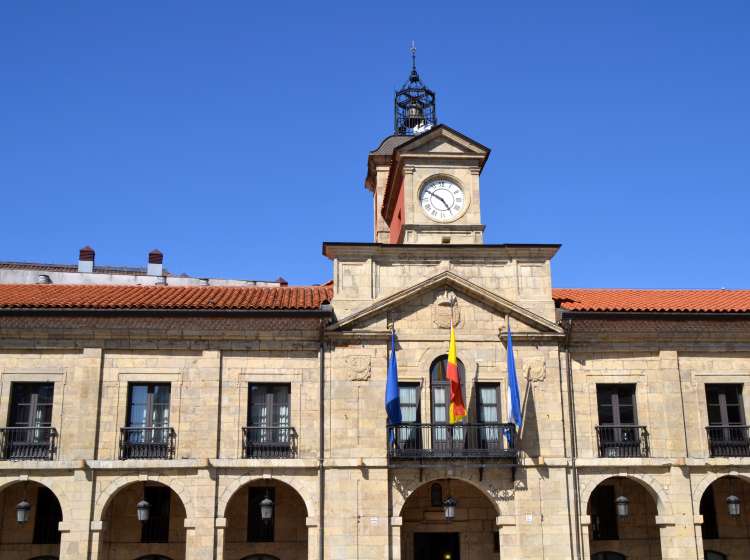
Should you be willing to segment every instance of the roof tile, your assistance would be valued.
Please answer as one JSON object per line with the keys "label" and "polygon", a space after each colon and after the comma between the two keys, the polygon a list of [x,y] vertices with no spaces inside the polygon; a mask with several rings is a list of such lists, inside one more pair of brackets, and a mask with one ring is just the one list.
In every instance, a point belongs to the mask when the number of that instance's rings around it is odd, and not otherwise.
{"label": "roof tile", "polygon": [[750,312],[750,290],[647,290],[625,289],[553,289],[553,298],[558,308],[573,311],[612,312],[691,312],[714,313],[737,313]]}
{"label": "roof tile", "polygon": [[262,287],[190,287],[148,286],[76,285],[0,284],[0,309],[20,308],[29,309],[108,309],[131,310],[316,310],[323,303],[333,298],[333,286]]}

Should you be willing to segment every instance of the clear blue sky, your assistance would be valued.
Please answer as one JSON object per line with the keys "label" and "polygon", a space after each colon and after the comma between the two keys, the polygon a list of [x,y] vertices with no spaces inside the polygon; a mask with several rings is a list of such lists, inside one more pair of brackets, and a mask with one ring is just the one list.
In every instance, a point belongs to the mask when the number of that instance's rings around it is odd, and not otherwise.
{"label": "clear blue sky", "polygon": [[331,278],[331,265],[321,254],[321,241],[372,241],[372,200],[363,186],[367,152],[392,131],[392,94],[408,75],[410,41],[417,41],[419,72],[437,95],[438,119],[493,149],[482,176],[482,207],[488,243],[563,243],[553,263],[553,284],[559,287],[750,288],[750,4],[747,0],[699,1],[577,1],[457,3],[315,2],[37,2],[16,0],[0,3],[0,260],[76,261],[78,248],[91,243],[101,264],[142,265],[150,248],[159,247],[171,272],[208,276],[273,279],[281,275],[294,284],[324,282]]}

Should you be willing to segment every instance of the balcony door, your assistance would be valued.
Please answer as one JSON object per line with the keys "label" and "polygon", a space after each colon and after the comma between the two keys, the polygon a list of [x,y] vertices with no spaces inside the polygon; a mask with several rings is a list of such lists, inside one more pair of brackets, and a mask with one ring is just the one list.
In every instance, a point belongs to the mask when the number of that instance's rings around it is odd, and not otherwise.
{"label": "balcony door", "polygon": [[478,383],[476,391],[478,404],[477,415],[477,419],[480,424],[479,429],[479,441],[480,449],[501,449],[503,436],[500,424],[500,385],[496,383]]}
{"label": "balcony door", "polygon": [[6,432],[5,451],[6,458],[13,459],[48,459],[52,451],[52,430],[51,426],[54,386],[52,383],[13,383],[11,387],[11,401],[8,425]]}
{"label": "balcony door", "polygon": [[640,456],[640,434],[636,424],[636,405],[635,394],[636,386],[632,384],[598,384],[597,389],[597,396],[599,423],[598,432],[600,457],[619,457]]}
{"label": "balcony door", "polygon": [[[447,372],[448,358],[446,354],[433,361],[430,369],[431,391],[432,435],[432,449],[435,454],[449,453],[454,449],[463,449],[465,430],[461,424],[449,426],[450,390],[450,382],[447,378]],[[465,374],[463,363],[458,359],[458,368],[459,378],[463,392]]]}
{"label": "balcony door", "polygon": [[707,409],[709,424],[708,430],[712,456],[745,456],[750,455],[750,443],[748,439],[743,408],[742,389],[742,384],[706,384]]}
{"label": "balcony door", "polygon": [[129,387],[127,425],[125,439],[130,448],[127,458],[159,458],[166,457],[169,453],[168,448],[170,444],[170,383],[132,383]]}
{"label": "balcony door", "polygon": [[248,415],[247,446],[248,451],[254,449],[256,454],[262,452],[263,447],[269,449],[279,447],[284,448],[289,447],[293,434],[290,419],[291,388],[289,384],[277,384],[264,383],[260,384],[249,384],[249,404]]}

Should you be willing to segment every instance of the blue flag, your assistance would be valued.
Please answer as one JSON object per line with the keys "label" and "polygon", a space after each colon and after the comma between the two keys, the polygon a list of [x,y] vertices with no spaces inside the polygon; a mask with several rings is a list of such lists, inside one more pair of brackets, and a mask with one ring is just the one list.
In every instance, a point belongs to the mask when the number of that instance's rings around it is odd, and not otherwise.
{"label": "blue flag", "polygon": [[508,377],[506,397],[507,397],[508,422],[515,424],[518,432],[520,432],[522,424],[522,416],[520,396],[520,391],[517,377],[515,364],[511,331],[509,323],[508,325],[507,354],[507,365]]}
{"label": "blue flag", "polygon": [[399,392],[397,364],[395,346],[395,332],[392,330],[392,335],[390,355],[388,364],[387,375],[385,399],[385,405],[387,416],[387,421],[389,425],[396,424],[400,424],[402,421]]}

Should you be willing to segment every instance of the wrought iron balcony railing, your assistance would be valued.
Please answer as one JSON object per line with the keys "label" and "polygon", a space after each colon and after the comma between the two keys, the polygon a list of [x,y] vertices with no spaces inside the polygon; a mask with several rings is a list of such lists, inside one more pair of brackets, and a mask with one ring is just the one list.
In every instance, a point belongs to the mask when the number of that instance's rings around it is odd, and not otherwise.
{"label": "wrought iron balcony railing", "polygon": [[135,427],[123,427],[120,432],[120,459],[174,459],[176,443],[176,431],[170,427],[147,428]]}
{"label": "wrought iron balcony railing", "polygon": [[7,427],[0,429],[0,460],[53,460],[56,452],[57,432],[55,428],[49,427]]}
{"label": "wrought iron balcony railing", "polygon": [[706,427],[708,438],[709,450],[711,457],[745,457],[750,456],[750,427],[743,425],[729,425],[725,426],[710,426]]}
{"label": "wrought iron balcony railing", "polygon": [[480,458],[514,458],[517,454],[516,428],[514,424],[502,423],[445,424],[438,423],[404,423],[387,426],[387,445],[389,459],[427,459]]}
{"label": "wrought iron balcony railing", "polygon": [[649,440],[649,436],[646,426],[636,425],[601,425],[596,427],[599,457],[623,458],[632,457],[648,457],[650,453]]}
{"label": "wrought iron balcony railing", "polygon": [[285,426],[247,426],[242,428],[243,432],[243,458],[292,458],[297,456],[297,436],[296,431],[293,427]]}

